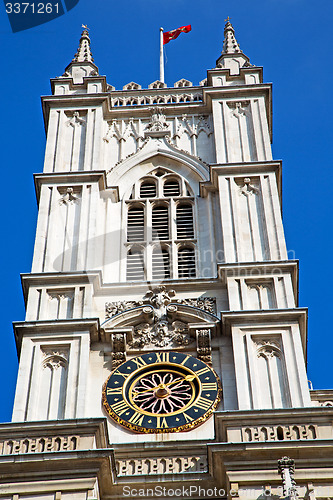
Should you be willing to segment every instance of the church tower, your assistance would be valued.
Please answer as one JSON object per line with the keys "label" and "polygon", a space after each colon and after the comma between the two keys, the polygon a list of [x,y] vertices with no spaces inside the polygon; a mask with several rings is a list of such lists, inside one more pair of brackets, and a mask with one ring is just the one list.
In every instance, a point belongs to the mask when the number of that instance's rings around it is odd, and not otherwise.
{"label": "church tower", "polygon": [[288,258],[281,214],[281,162],[272,159],[271,147],[272,123],[271,85],[263,83],[263,69],[252,64],[237,42],[232,24],[226,21],[222,53],[199,86],[182,78],[171,88],[157,80],[146,89],[132,81],[119,90],[108,84],[93,61],[87,28],[82,33],[77,52],[62,76],[51,80],[52,95],[42,98],[47,137],[44,170],[34,176],[39,208],[32,272],[22,275],[27,319],[13,324],[20,360],[12,423],[1,425],[0,456],[0,500],[101,500],[129,498],[235,498],[250,500],[267,496],[296,498],[294,472],[300,498],[318,499],[333,497],[333,391],[309,391],[306,372],[307,310],[298,306],[298,262]]}

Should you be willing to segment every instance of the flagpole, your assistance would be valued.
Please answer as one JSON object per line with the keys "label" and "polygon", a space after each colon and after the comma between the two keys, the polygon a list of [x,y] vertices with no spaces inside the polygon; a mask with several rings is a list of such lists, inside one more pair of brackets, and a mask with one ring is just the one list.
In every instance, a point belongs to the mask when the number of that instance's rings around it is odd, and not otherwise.
{"label": "flagpole", "polygon": [[164,64],[163,45],[163,29],[161,26],[160,31],[160,81],[164,83]]}

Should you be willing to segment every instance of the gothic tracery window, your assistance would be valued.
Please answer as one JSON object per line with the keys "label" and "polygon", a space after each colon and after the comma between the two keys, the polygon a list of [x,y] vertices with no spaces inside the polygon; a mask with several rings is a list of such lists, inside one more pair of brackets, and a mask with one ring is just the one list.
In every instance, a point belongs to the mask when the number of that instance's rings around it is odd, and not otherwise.
{"label": "gothic tracery window", "polygon": [[127,280],[131,281],[144,280],[158,280],[182,278],[192,278],[196,276],[196,269],[195,252],[196,248],[194,214],[194,198],[191,190],[184,178],[159,167],[155,171],[141,179],[134,186],[130,198],[127,202]]}

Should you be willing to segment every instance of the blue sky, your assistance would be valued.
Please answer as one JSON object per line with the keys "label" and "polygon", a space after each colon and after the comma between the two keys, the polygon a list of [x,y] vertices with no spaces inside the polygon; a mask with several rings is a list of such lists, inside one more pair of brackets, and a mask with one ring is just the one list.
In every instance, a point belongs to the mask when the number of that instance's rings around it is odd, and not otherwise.
{"label": "blue sky", "polygon": [[229,0],[130,0],[123,2],[80,0],[77,6],[65,15],[42,26],[13,34],[3,6],[0,10],[0,28],[2,63],[1,93],[2,179],[3,243],[0,248],[3,273],[1,292],[2,311],[0,344],[2,349],[0,421],[10,421],[16,380],[17,360],[11,322],[24,319],[24,305],[19,273],[30,272],[37,212],[32,174],[42,170],[45,138],[39,95],[50,94],[49,78],[61,75],[77,49],[82,23],[89,25],[94,58],[101,74],[106,74],[108,82],[118,88],[133,80],[145,87],[159,77],[158,43],[160,25],[167,31],[191,23],[193,31],[166,45],[167,62],[165,76],[169,86],[181,78],[190,79],[195,85],[205,77],[207,68],[213,68],[222,48],[224,20],[229,15],[241,48],[254,64],[264,67],[264,82],[273,82],[273,158],[283,160],[283,213],[287,244],[290,255],[300,260],[300,306],[309,307],[308,373],[315,389],[333,388],[332,358],[333,338],[331,317],[332,297],[332,267],[330,261],[332,242],[332,100],[330,95],[332,86],[333,5],[330,0],[241,0],[236,2]]}

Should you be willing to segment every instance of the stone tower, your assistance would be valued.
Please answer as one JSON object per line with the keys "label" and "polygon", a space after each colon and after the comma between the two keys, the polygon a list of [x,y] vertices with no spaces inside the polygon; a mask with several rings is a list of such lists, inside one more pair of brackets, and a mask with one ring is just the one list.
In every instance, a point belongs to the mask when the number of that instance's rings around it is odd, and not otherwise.
{"label": "stone tower", "polygon": [[333,497],[332,391],[309,391],[306,373],[307,310],[298,307],[298,261],[288,260],[281,215],[281,162],[271,159],[271,85],[263,83],[262,68],[252,64],[236,42],[233,26],[226,22],[222,53],[199,87],[182,78],[171,88],[161,81],[152,82],[146,90],[133,81],[118,90],[108,84],[93,61],[88,30],[83,31],[77,53],[61,77],[51,80],[52,96],[42,97],[47,139],[43,173],[35,175],[39,212],[32,272],[22,276],[27,320],[14,324],[20,361],[12,424],[1,424],[0,499],[69,500],[131,498],[224,498],[233,496],[250,500],[269,495],[294,497],[293,460],[279,460],[287,455],[296,459],[296,478],[300,497],[315,499]]}

